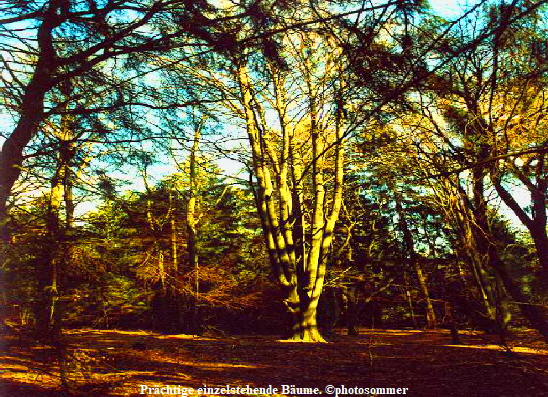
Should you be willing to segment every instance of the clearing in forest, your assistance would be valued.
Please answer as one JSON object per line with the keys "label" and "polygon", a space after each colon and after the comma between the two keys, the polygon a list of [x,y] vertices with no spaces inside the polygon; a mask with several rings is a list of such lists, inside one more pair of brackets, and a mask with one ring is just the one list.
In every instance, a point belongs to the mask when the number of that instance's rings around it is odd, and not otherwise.
{"label": "clearing in forest", "polygon": [[[205,387],[238,386],[288,388],[319,388],[325,396],[327,386],[354,388],[408,388],[407,396],[548,396],[548,348],[530,332],[514,333],[509,339],[510,353],[495,343],[497,338],[469,332],[462,336],[463,345],[452,345],[448,331],[374,330],[362,329],[359,336],[336,335],[331,343],[310,344],[278,342],[274,337],[248,336],[217,338],[182,335],[162,335],[145,332],[82,329],[67,331],[64,336],[67,347],[63,366],[74,395],[103,396],[144,396],[140,392],[142,386],[156,387],[169,385],[197,389]],[[60,385],[58,351],[53,348],[4,337],[4,351],[0,359],[2,388],[0,395],[9,397],[58,396],[66,395]]]}

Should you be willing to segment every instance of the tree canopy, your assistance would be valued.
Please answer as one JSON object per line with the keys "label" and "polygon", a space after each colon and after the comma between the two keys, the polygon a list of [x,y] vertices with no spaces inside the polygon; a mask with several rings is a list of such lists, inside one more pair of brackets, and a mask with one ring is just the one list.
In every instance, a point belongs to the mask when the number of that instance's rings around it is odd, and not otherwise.
{"label": "tree canopy", "polygon": [[454,344],[459,342],[458,328],[478,328],[498,335],[504,345],[508,329],[527,323],[548,342],[547,122],[548,36],[546,0],[478,1],[451,19],[441,18],[425,0],[378,1],[170,0],[8,0],[0,6],[1,107],[0,206],[5,323],[16,324],[43,340],[58,341],[64,327],[79,326],[153,329],[164,333],[243,332],[275,332],[290,341],[325,342],[339,326],[356,335],[361,325],[450,329]]}

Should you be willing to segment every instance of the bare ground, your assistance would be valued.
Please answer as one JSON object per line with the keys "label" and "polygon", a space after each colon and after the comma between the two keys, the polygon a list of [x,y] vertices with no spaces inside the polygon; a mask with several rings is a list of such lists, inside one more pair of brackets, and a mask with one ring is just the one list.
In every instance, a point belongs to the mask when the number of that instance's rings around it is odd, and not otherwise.
{"label": "bare ground", "polygon": [[369,388],[391,387],[408,389],[406,396],[447,396],[548,397],[548,347],[531,331],[515,333],[509,338],[512,353],[505,352],[494,337],[468,333],[462,336],[463,345],[452,345],[447,331],[373,330],[362,329],[359,336],[336,335],[332,343],[318,344],[289,343],[263,336],[222,337],[213,338],[178,335],[168,336],[145,332],[112,331],[83,329],[65,332],[64,339],[67,344],[65,367],[71,393],[67,393],[60,385],[58,351],[51,347],[38,345],[10,336],[4,337],[4,351],[0,357],[0,395],[8,397],[109,396],[141,396],[139,385],[177,385],[197,389],[204,386],[222,386],[281,387],[287,385],[324,389],[326,385]]}

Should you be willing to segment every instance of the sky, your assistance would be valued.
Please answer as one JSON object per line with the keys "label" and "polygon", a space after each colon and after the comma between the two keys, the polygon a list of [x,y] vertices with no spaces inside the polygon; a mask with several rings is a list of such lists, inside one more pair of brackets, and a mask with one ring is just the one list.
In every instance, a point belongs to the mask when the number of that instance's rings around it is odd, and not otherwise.
{"label": "sky", "polygon": [[448,19],[452,19],[457,17],[462,14],[462,11],[469,8],[472,5],[478,3],[475,1],[455,1],[433,0],[429,0],[430,7],[437,15]]}
{"label": "sky", "polygon": [[[429,3],[433,12],[439,16],[450,20],[455,19],[462,15],[463,11],[471,8],[479,2],[479,0],[460,0],[456,1],[430,0]],[[151,173],[159,179],[164,175],[178,171],[172,161],[166,160],[164,164],[155,165]],[[228,159],[219,160],[219,166],[229,174],[236,173],[242,169],[242,164]],[[124,188],[128,190],[143,190],[144,186],[141,178],[136,175],[131,184]],[[9,131],[13,126],[11,123],[10,117],[5,114],[0,116],[0,128],[5,131]],[[79,205],[79,212],[84,213],[96,205],[90,202]],[[517,219],[510,210],[506,209],[503,212],[515,223]],[[120,170],[116,176],[125,177],[127,180],[128,170]],[[522,192],[519,196],[521,202],[528,202],[526,192]],[[5,71],[2,71],[2,77],[7,78]],[[0,146],[5,140],[0,136]]]}

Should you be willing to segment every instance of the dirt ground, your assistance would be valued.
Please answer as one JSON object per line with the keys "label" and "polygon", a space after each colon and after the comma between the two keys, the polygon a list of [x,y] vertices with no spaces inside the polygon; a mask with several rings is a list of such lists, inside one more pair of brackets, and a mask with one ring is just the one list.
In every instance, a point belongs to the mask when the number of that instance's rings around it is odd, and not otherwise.
{"label": "dirt ground", "polygon": [[[5,335],[3,352],[0,358],[1,397],[66,396],[157,396],[163,390],[154,388],[169,385],[195,389],[193,396],[213,395],[206,392],[198,393],[198,388],[227,386],[276,387],[279,393],[251,395],[281,395],[283,385],[300,388],[283,394],[297,396],[317,387],[326,396],[325,387],[331,385],[340,389],[346,388],[346,395],[381,395],[351,388],[407,388],[406,396],[445,396],[548,397],[548,347],[532,332],[513,333],[509,339],[510,354],[496,343],[497,338],[469,332],[461,336],[463,345],[452,345],[448,331],[374,330],[362,329],[359,336],[335,335],[332,342],[323,344],[290,343],[263,336],[219,337],[197,337],[185,335],[162,335],[145,332],[82,329],[66,331],[64,336],[67,347],[62,364],[71,394],[64,392],[60,385],[58,350]],[[149,393],[139,393],[147,385]]]}

